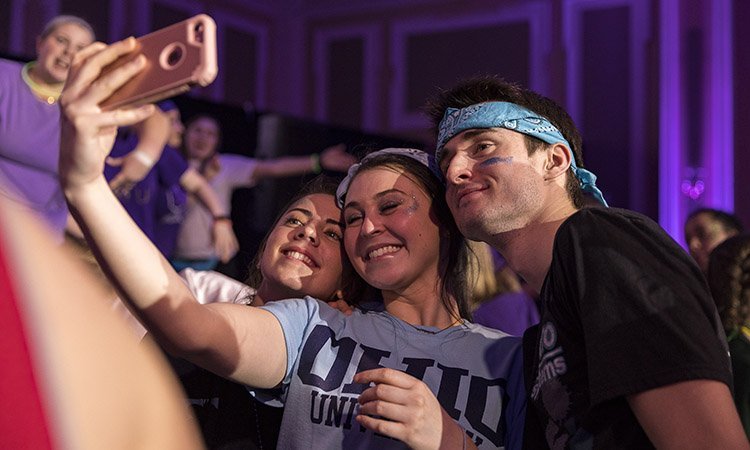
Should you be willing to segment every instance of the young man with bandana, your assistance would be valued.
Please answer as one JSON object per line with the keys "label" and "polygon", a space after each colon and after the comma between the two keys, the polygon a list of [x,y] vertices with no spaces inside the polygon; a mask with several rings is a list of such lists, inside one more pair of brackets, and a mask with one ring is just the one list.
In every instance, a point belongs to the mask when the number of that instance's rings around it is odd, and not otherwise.
{"label": "young man with bandana", "polygon": [[[427,108],[438,131],[436,155],[447,182],[447,201],[460,229],[468,238],[487,242],[500,251],[511,267],[541,294],[541,323],[527,333],[527,377],[532,427],[527,427],[527,447],[534,448],[544,441],[551,448],[750,448],[734,408],[729,387],[731,379],[727,348],[713,303],[696,264],[655,222],[633,211],[609,208],[595,182],[597,177],[582,167],[580,135],[568,114],[551,100],[494,77],[470,79],[436,96]],[[584,207],[585,193],[600,202],[602,207]]]}

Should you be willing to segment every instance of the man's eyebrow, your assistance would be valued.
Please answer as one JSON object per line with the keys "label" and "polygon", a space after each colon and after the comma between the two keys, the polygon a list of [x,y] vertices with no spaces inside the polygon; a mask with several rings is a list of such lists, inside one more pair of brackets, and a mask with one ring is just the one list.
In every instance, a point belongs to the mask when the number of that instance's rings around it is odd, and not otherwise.
{"label": "man's eyebrow", "polygon": [[[463,139],[469,140],[478,138],[485,134],[490,132],[496,128],[478,128],[476,129],[469,129],[461,132],[453,137],[459,136]],[[444,146],[442,150],[438,164],[439,164],[446,159],[446,157],[452,156],[455,152],[453,149],[446,146]]]}
{"label": "man's eyebrow", "polygon": [[467,139],[470,139],[478,137],[486,133],[490,133],[495,129],[491,128],[482,128],[480,129],[470,129],[463,132],[463,137]]}

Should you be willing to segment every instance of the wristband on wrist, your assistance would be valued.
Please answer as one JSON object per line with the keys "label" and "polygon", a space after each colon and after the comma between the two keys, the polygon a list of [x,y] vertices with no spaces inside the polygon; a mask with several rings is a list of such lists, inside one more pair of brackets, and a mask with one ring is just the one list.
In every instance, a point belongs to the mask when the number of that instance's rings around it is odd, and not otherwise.
{"label": "wristband on wrist", "polygon": [[322,167],[320,163],[320,155],[317,153],[315,153],[310,155],[310,159],[313,173],[318,174],[322,172]]}
{"label": "wristband on wrist", "polygon": [[140,150],[134,150],[130,153],[132,153],[133,157],[145,166],[149,168],[153,167],[156,162],[151,156],[144,152]]}
{"label": "wristband on wrist", "polygon": [[223,221],[230,222],[231,222],[231,220],[230,216],[226,215],[215,215],[217,216],[213,216],[214,223]]}

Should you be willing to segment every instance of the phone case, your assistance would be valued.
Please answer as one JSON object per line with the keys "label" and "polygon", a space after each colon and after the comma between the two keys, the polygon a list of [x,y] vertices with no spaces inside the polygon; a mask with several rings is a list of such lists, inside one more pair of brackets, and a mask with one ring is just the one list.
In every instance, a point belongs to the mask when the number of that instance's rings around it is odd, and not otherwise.
{"label": "phone case", "polygon": [[105,100],[100,105],[105,111],[128,106],[133,107],[171,97],[187,91],[194,85],[206,86],[214,80],[218,72],[216,52],[216,25],[212,18],[204,13],[191,18],[145,35],[137,39],[138,45],[136,51],[122,57],[104,69],[103,74],[115,69],[143,54],[146,58],[146,66],[143,70]]}

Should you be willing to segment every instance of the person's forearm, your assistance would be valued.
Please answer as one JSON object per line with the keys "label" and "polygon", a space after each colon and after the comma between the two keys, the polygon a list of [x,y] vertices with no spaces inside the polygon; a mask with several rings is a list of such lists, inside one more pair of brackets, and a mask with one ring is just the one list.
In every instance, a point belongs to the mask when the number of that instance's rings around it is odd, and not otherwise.
{"label": "person's forearm", "polygon": [[259,161],[257,166],[252,176],[257,180],[265,178],[275,178],[299,175],[321,171],[320,170],[319,160],[311,154],[305,156],[285,157],[269,160]]}
{"label": "person's forearm", "polygon": [[166,115],[157,108],[154,114],[139,124],[134,125],[138,138],[138,143],[135,150],[141,152],[146,158],[150,158],[154,162],[158,161],[165,146],[169,138],[170,130],[170,125],[169,120]]}
{"label": "person's forearm", "polygon": [[469,438],[464,429],[456,422],[443,410],[442,412],[445,428],[443,432],[440,445],[439,450],[459,449],[468,450],[477,448],[473,441]]}
{"label": "person's forearm", "polygon": [[149,239],[141,231],[122,206],[108,186],[103,176],[96,180],[73,188],[64,188],[71,212],[80,225],[103,270],[120,294],[120,298],[129,303],[140,319],[166,349],[179,356],[201,355],[212,337],[209,332],[203,333],[195,327],[195,323],[205,323],[213,319],[194,298],[179,276]]}
{"label": "person's forearm", "polygon": [[72,213],[80,225],[90,244],[101,256],[101,265],[113,278],[116,285],[130,302],[140,310],[148,308],[160,300],[167,298],[190,296],[189,291],[185,287],[158,250],[138,227],[121,205],[109,188],[104,177],[83,186],[64,189]]}
{"label": "person's forearm", "polygon": [[192,168],[189,168],[180,179],[181,186],[188,192],[196,197],[211,213],[215,217],[229,217],[229,212],[221,200],[205,178]]}
{"label": "person's forearm", "polygon": [[73,217],[69,212],[66,219],[66,225],[65,232],[78,239],[84,239],[83,233],[80,227]]}
{"label": "person's forearm", "polygon": [[[153,105],[104,113],[98,105],[115,90],[145,67],[146,61],[142,55],[127,64],[101,76],[96,82],[94,78],[106,64],[135,50],[137,43],[133,37],[108,46],[102,43],[95,43],[79,52],[70,67],[70,73],[60,101],[61,119],[59,175],[71,211],[81,227],[100,264],[125,301],[129,301],[142,318],[144,323],[165,348],[221,375],[234,376],[242,383],[268,387],[276,385],[282,380],[286,367],[285,341],[281,326],[271,313],[261,309],[229,304],[201,305],[195,299],[174,270],[133,221],[113,194],[103,176],[106,155],[111,151],[117,127],[131,125],[147,118],[153,111]],[[254,353],[248,343],[269,342],[273,352],[260,347]]]}
{"label": "person's forearm", "polygon": [[[121,298],[131,304],[145,326],[166,350],[224,376],[232,377],[244,383],[252,382],[262,386],[273,386],[281,380],[285,366],[285,356],[274,356],[274,364],[254,369],[252,365],[243,365],[234,345],[241,339],[229,318],[232,314],[199,304],[183,281],[157,249],[134,223],[102,178],[83,187],[65,190],[72,214],[79,222],[102,267],[119,290]],[[271,315],[263,311],[265,318],[253,323],[259,334],[268,333],[268,323],[274,331],[276,348],[283,348],[283,334]],[[248,361],[257,361],[259,355],[252,354]]]}
{"label": "person's forearm", "polygon": [[224,263],[228,262],[236,253],[239,247],[236,236],[234,234],[230,214],[227,203],[221,200],[205,178],[192,168],[189,168],[183,175],[180,180],[182,187],[195,196],[209,211],[213,217],[212,237],[216,254],[220,261]]}
{"label": "person's forearm", "polygon": [[713,448],[746,450],[750,449],[750,445],[742,427],[728,385],[715,380],[699,379],[679,382],[669,385],[658,387],[629,396],[627,400],[635,416],[655,447],[663,449],[692,449]]}

